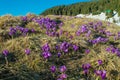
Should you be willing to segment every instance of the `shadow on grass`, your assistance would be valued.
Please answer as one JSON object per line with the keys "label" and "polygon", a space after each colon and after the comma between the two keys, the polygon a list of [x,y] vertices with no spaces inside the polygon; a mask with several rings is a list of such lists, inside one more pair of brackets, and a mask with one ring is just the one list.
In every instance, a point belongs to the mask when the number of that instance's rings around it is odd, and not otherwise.
{"label": "shadow on grass", "polygon": [[[15,55],[13,53],[9,53],[7,56],[8,63],[9,62],[16,62],[16,60],[17,60]],[[0,57],[0,64],[5,64],[5,62],[6,64],[5,57],[1,52]]]}

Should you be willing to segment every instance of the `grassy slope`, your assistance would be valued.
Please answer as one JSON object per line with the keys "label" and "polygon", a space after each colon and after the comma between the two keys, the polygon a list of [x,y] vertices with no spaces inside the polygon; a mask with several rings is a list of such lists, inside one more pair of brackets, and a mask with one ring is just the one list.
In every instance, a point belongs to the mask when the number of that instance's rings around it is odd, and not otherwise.
{"label": "grassy slope", "polygon": [[[7,25],[5,29],[0,30],[0,34],[3,36],[0,36],[0,79],[12,80],[20,78],[18,79],[22,80],[53,80],[52,75],[49,70],[49,66],[53,64],[53,63],[57,65],[58,66],[62,64],[64,64],[67,66],[68,70],[67,72],[68,76],[68,80],[77,80],[80,78],[82,78],[82,80],[85,80],[86,77],[83,75],[83,71],[81,69],[82,64],[85,63],[91,63],[92,67],[96,69],[105,69],[107,72],[107,80],[112,80],[112,79],[116,80],[120,79],[120,58],[117,57],[117,56],[110,54],[108,54],[105,50],[105,48],[109,45],[107,44],[103,44],[91,47],[87,45],[87,43],[82,36],[76,37],[78,36],[74,36],[75,34],[75,32],[81,25],[86,24],[89,22],[95,22],[99,20],[86,19],[82,18],[77,18],[66,16],[61,17],[57,16],[49,15],[44,17],[51,17],[49,18],[54,19],[59,18],[62,22],[63,20],[64,24],[62,28],[65,31],[67,31],[71,34],[69,35],[73,35],[74,37],[72,40],[68,38],[64,35],[62,35],[61,40],[67,40],[67,41],[79,44],[81,47],[88,48],[91,50],[90,54],[86,55],[84,52],[76,53],[72,53],[75,55],[66,55],[61,57],[59,62],[56,62],[56,59],[50,59],[50,61],[46,63],[44,63],[44,62],[41,56],[40,57],[41,52],[40,48],[44,43],[49,42],[50,45],[51,43],[51,46],[57,43],[57,39],[56,38],[52,38],[43,33],[37,26],[39,25],[32,22],[26,25],[26,27],[33,28],[34,28],[39,32],[35,34],[30,34],[25,37],[21,36],[14,38],[13,39],[8,37],[6,39],[6,35],[8,31],[8,27]],[[104,26],[110,31],[114,33],[120,31],[120,27],[119,27],[116,25],[112,24],[109,26],[107,26],[107,22],[103,22]],[[9,55],[8,59],[9,63],[9,67],[5,67],[5,62],[2,52],[4,49],[8,49],[10,51],[11,55]],[[25,47],[26,48],[30,48],[32,52],[31,53],[29,56],[26,56],[24,52]],[[89,79],[93,80],[97,77],[91,72],[90,71]],[[102,66],[98,66],[96,61],[98,60],[99,59],[103,60],[103,64]],[[74,30],[71,26],[71,24],[74,24],[75,25]],[[119,44],[115,45],[120,48],[120,46]],[[115,42],[118,42],[118,44],[120,40],[119,40]]]}

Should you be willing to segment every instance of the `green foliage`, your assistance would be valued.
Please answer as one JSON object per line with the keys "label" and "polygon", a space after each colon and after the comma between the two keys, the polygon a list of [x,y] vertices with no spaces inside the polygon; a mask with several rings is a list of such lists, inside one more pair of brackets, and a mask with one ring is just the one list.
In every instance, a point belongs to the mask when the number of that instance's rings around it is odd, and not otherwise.
{"label": "green foliage", "polygon": [[[120,16],[120,9],[119,11],[120,4],[120,0],[92,0],[89,2],[83,2],[70,5],[65,6],[67,5],[58,6],[51,8],[43,12],[42,15],[54,14],[55,15],[73,15],[82,14],[80,13],[85,14],[90,14],[88,13],[99,14],[101,12],[103,12],[108,9],[112,10],[116,10],[119,14]],[[111,13],[107,16],[111,17],[112,16]]]}

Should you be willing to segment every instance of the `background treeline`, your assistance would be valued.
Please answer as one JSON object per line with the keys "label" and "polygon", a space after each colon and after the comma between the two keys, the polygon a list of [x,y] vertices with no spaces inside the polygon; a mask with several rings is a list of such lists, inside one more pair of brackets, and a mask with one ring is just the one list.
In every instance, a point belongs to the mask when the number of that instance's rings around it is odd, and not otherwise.
{"label": "background treeline", "polygon": [[116,10],[119,14],[120,16],[120,0],[92,0],[88,2],[82,2],[74,4],[68,5],[63,5],[54,7],[47,10],[40,14],[45,15],[51,14],[58,15],[68,15],[73,16],[79,14],[90,14],[88,13],[98,14],[102,12],[105,12],[107,10],[112,10],[110,11]]}

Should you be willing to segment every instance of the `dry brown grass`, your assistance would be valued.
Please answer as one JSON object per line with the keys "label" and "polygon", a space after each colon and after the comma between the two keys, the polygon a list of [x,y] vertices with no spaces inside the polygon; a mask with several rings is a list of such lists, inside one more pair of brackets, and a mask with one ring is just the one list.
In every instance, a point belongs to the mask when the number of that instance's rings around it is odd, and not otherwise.
{"label": "dry brown grass", "polygon": [[[84,18],[78,18],[66,16],[62,16],[47,15],[49,16],[44,16],[54,19],[58,19],[64,22],[64,24],[62,28],[63,30],[69,32],[69,34],[74,35],[74,38],[72,39],[68,39],[64,34],[61,38],[61,39],[75,43],[79,43],[81,47],[88,48],[92,51],[87,55],[84,53],[73,53],[76,55],[73,57],[70,56],[72,55],[62,56],[61,60],[66,63],[67,64],[65,64],[70,72],[67,72],[69,77],[68,76],[68,80],[77,80],[81,78],[82,79],[83,72],[81,69],[82,64],[85,63],[89,63],[91,64],[93,68],[98,69],[106,70],[107,72],[107,79],[105,80],[119,80],[120,78],[120,58],[114,55],[115,54],[110,54],[105,51],[105,49],[108,45],[107,44],[101,45],[97,45],[93,47],[89,46],[82,36],[77,37],[76,38],[75,33],[81,25],[86,24],[89,22],[95,22],[99,20],[88,19]],[[8,49],[11,53],[15,55],[15,62],[10,62],[10,66],[8,69],[14,72],[20,79],[31,80],[45,80],[44,78],[47,73],[49,72],[47,68],[53,63],[52,62],[48,62],[50,65],[44,64],[44,62],[41,56],[41,51],[40,47],[47,42],[53,47],[54,44],[58,43],[57,38],[53,38],[48,36],[43,33],[45,32],[40,31],[39,26],[39,25],[33,22],[29,22],[25,27],[30,28],[35,28],[36,31],[38,31],[38,33],[32,35],[32,34],[25,37],[21,36],[17,37],[12,39],[13,38],[5,39],[4,41],[3,37],[0,36],[0,40],[3,40],[1,41],[0,42],[0,51],[1,55],[4,49]],[[119,30],[120,32],[120,27],[115,25],[116,24],[112,24],[109,26],[107,26],[107,22],[103,22],[103,24],[107,29],[108,30],[114,33],[117,33]],[[32,52],[31,53],[27,58],[24,52],[24,51],[26,48],[30,48]],[[103,62],[102,66],[98,66],[96,61],[98,60],[99,59],[103,60]],[[96,76],[91,72],[90,71],[90,76],[93,76],[88,80],[95,80]],[[0,30],[0,34],[2,34],[5,30],[7,34],[8,29],[11,26],[7,26],[8,28],[2,30]],[[1,21],[0,19],[0,27],[2,27],[4,21]],[[72,24],[75,25],[73,29],[71,26]],[[0,69],[1,72],[3,68],[3,67],[1,66]],[[116,46],[120,48],[120,45],[119,44]],[[37,78],[39,79],[35,79],[35,76],[39,77]],[[31,74],[37,74],[32,76],[31,75]],[[5,63],[1,64],[0,62],[0,65],[5,65],[3,64]],[[51,76],[50,74],[47,75]],[[0,58],[4,59],[1,57],[0,57]],[[6,37],[5,35],[4,37]],[[118,40],[117,42],[119,42]],[[4,60],[2,61],[4,62]],[[59,63],[58,65],[60,65]],[[27,77],[29,78],[26,78]]]}

